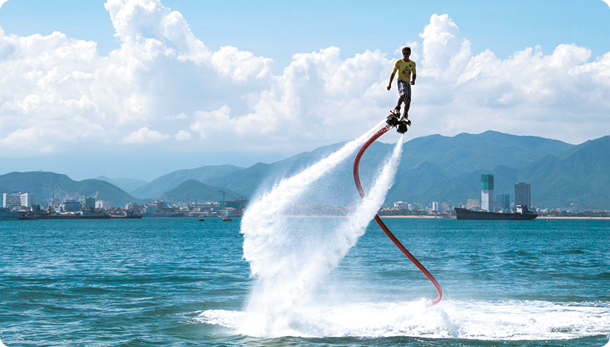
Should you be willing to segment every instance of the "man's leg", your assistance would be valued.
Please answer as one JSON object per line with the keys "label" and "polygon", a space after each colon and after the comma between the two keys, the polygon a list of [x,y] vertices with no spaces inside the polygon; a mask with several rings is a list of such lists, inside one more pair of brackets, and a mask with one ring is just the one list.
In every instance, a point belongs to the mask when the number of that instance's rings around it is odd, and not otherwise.
{"label": "man's leg", "polygon": [[405,102],[405,82],[398,79],[397,84],[399,95],[396,108],[395,107],[394,113],[396,113],[397,117],[400,117],[400,112],[402,103]]}
{"label": "man's leg", "polygon": [[399,116],[400,116],[401,105],[404,101],[404,100],[403,96],[399,96],[397,103],[397,106],[395,107],[395,111],[398,117]]}
{"label": "man's leg", "polygon": [[407,121],[409,119],[408,114],[410,109],[411,99],[411,85],[407,83],[404,97],[405,109],[403,116]]}

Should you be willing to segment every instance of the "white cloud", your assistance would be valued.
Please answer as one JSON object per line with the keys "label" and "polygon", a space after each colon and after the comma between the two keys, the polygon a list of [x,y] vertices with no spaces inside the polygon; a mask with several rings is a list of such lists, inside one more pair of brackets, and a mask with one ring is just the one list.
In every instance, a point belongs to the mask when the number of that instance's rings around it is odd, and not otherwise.
{"label": "white cloud", "polygon": [[455,80],[456,76],[464,67],[468,62],[471,56],[470,46],[470,42],[466,39],[462,37],[457,26],[446,14],[439,16],[435,14],[431,16],[430,23],[424,29],[423,33],[419,35],[421,36],[424,42],[422,46],[423,56],[421,74],[423,76],[432,76],[438,80],[442,80],[450,82]]}
{"label": "white cloud", "polygon": [[223,75],[231,76],[234,81],[244,81],[253,76],[257,79],[261,79],[271,74],[270,68],[273,63],[272,59],[260,57],[256,57],[250,52],[239,51],[237,48],[228,46],[227,47],[223,47],[212,55],[211,64]]}
{"label": "white cloud", "polygon": [[181,130],[177,132],[175,136],[176,140],[181,141],[185,141],[190,139],[191,138],[191,134],[190,133],[183,130]]}
{"label": "white cloud", "polygon": [[[116,150],[134,143],[154,143],[173,136],[176,140],[197,143],[202,150],[297,152],[355,137],[384,117],[397,101],[396,85],[388,93],[385,88],[397,53],[390,56],[378,51],[367,51],[342,60],[339,47],[331,47],[308,53],[297,53],[288,67],[274,75],[273,60],[227,46],[213,53],[192,32],[181,14],[163,6],[159,0],[108,0],[106,6],[121,46],[107,56],[99,56],[95,42],[72,39],[59,32],[21,37],[0,32],[0,148],[14,151],[66,151],[100,144]],[[490,50],[473,54],[469,40],[461,35],[458,25],[447,15],[433,15],[421,34],[421,41],[406,43],[413,49],[412,58],[418,63],[418,77],[413,93],[411,137],[433,134],[453,135],[462,132],[475,133],[491,129],[517,134],[529,134],[554,138],[575,143],[610,133],[610,124],[605,117],[610,109],[610,52],[591,61],[591,50],[573,45],[560,45],[546,56],[539,47],[527,48],[501,60]],[[174,142],[164,142],[163,146],[179,145]]]}
{"label": "white cloud", "polygon": [[219,130],[223,130],[225,128],[231,128],[235,126],[234,122],[232,123],[229,117],[230,109],[228,106],[224,105],[220,109],[210,112],[196,111],[194,117],[197,120],[189,126],[191,130],[199,133],[201,138],[204,139],[214,133],[222,136],[222,133],[219,133]]}
{"label": "white cloud", "polygon": [[160,141],[169,138],[170,136],[166,134],[163,134],[157,131],[151,130],[146,127],[143,127],[136,131],[123,138],[121,142],[129,144],[136,144],[151,143]]}

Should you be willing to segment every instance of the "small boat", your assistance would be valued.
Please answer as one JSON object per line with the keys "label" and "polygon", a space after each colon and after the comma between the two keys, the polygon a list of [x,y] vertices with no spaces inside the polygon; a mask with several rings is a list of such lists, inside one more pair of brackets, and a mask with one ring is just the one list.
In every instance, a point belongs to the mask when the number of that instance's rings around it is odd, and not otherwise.
{"label": "small boat", "polygon": [[203,222],[205,220],[203,219],[198,219],[199,222]]}
{"label": "small boat", "polygon": [[223,217],[222,221],[232,221],[232,219],[231,218],[227,216],[228,217]]}

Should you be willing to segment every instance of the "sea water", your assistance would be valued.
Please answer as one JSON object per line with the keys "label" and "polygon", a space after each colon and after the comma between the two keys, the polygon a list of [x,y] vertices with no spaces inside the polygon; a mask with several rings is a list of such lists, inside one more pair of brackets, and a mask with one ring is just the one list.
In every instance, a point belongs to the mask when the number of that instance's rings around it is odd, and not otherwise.
{"label": "sea water", "polygon": [[[464,221],[449,219],[384,219],[387,225],[404,244],[434,275],[444,290],[445,297],[440,304],[426,308],[425,303],[436,296],[435,289],[373,222],[333,270],[323,276],[310,291],[308,301],[291,312],[291,333],[280,336],[257,336],[242,334],[248,302],[257,279],[251,277],[250,265],[243,257],[244,236],[240,231],[240,218],[228,223],[214,218],[201,222],[192,218],[145,218],[141,220],[64,220],[8,221],[0,222],[0,339],[5,346],[108,346],[155,345],[188,346],[208,345],[297,346],[607,346],[610,332],[610,220]],[[290,217],[286,226],[304,247],[345,223],[347,217]]]}

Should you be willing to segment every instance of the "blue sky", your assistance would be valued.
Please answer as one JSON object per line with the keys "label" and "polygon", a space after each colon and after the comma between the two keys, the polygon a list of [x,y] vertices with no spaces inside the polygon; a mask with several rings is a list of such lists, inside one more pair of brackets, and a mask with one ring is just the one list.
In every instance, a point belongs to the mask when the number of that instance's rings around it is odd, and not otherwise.
{"label": "blue sky", "polygon": [[[502,59],[519,50],[540,45],[546,53],[563,43],[571,43],[592,49],[593,57],[606,53],[610,44],[610,7],[601,0],[571,1],[517,1],[495,2],[490,6],[489,1],[312,1],[294,2],[278,1],[206,1],[164,0],[163,5],[182,13],[196,36],[202,38],[213,51],[227,45],[272,58],[283,68],[289,63],[294,53],[315,51],[331,46],[338,46],[347,58],[368,49],[390,52],[406,41],[415,41],[432,14],[448,14],[459,26],[461,33],[471,41],[474,53],[489,49]],[[121,44],[113,36],[114,30],[103,0],[78,1],[74,0],[53,1],[45,0],[9,0],[0,9],[0,25],[6,32],[26,36],[38,33],[47,35],[57,30],[77,39],[97,41],[100,54],[106,55]]]}
{"label": "blue sky", "polygon": [[379,121],[395,103],[396,90],[384,91],[398,49],[408,43],[414,49],[413,59],[418,63],[418,80],[413,92],[411,137],[439,134],[446,136],[495,130],[518,135],[542,136],[575,144],[610,134],[610,7],[602,0],[511,2],[461,1],[331,1],[286,2],[282,1],[196,1],[160,0],[53,1],[9,0],[0,6],[0,75],[0,149],[6,159],[0,165],[0,173],[18,170],[52,170],[79,179],[98,176],[151,178],[176,169],[228,163],[243,166],[282,159],[300,152],[357,137]]}

